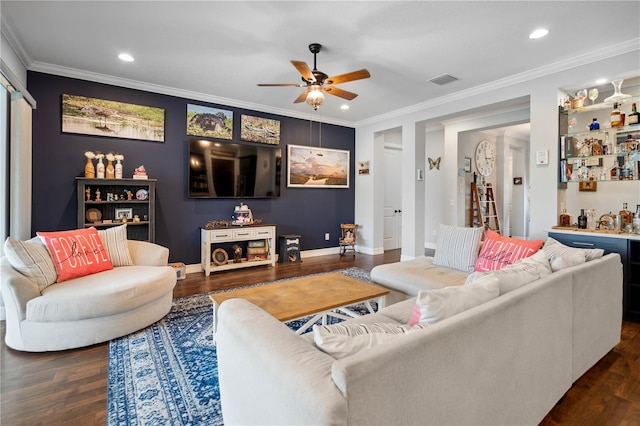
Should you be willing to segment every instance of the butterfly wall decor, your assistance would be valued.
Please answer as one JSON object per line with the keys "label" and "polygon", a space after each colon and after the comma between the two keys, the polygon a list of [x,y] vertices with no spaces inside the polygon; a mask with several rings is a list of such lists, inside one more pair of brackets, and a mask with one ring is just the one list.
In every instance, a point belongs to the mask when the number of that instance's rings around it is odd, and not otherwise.
{"label": "butterfly wall decor", "polygon": [[428,158],[429,166],[429,170],[431,170],[435,167],[438,171],[440,167],[441,157],[439,157],[436,159]]}

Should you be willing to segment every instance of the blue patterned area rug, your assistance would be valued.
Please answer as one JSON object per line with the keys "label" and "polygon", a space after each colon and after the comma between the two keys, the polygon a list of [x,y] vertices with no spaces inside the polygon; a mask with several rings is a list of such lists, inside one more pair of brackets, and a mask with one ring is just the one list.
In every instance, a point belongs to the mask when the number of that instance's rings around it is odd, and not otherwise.
{"label": "blue patterned area rug", "polygon": [[[172,309],[167,316],[157,323],[137,332],[110,342],[108,381],[108,425],[194,425],[223,425],[219,396],[217,361],[216,349],[213,340],[212,313],[212,303],[207,294],[201,294],[174,300]],[[369,272],[353,267],[335,271],[370,283]],[[304,325],[303,319],[289,324],[293,327]],[[271,284],[279,281],[256,284],[254,286]],[[364,310],[364,306],[357,306],[356,311]],[[335,322],[340,320],[329,317]]]}

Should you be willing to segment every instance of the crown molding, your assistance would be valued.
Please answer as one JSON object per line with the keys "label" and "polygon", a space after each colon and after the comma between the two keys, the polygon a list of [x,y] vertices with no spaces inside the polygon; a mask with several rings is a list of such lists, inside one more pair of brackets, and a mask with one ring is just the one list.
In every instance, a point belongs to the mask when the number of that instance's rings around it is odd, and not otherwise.
{"label": "crown molding", "polygon": [[0,31],[14,51],[18,58],[27,70],[32,62],[33,62],[30,56],[24,47],[19,37],[13,29],[13,25],[6,16],[6,14],[0,14]]}
{"label": "crown molding", "polygon": [[480,85],[444,96],[366,119],[354,123],[357,128],[421,111],[430,108],[443,105],[451,102],[464,99],[513,85],[529,81],[552,74],[564,71],[591,63],[640,50],[640,37],[578,55],[547,65]]}
{"label": "crown molding", "polygon": [[[192,91],[135,80],[127,79],[104,74],[35,61],[28,69],[33,71],[100,83],[183,98],[190,100],[195,100],[267,113],[303,119],[309,121],[310,117],[309,113],[284,109],[258,104]],[[313,117],[313,121],[349,127],[354,127],[352,122],[319,116],[321,117]]]}

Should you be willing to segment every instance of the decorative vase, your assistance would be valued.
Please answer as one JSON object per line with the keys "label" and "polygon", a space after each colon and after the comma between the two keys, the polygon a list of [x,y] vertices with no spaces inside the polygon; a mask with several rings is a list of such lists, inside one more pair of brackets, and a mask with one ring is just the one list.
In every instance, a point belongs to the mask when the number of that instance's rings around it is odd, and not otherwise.
{"label": "decorative vase", "polygon": [[84,170],[84,174],[85,178],[95,178],[95,168],[91,159],[87,157],[87,161]]}
{"label": "decorative vase", "polygon": [[106,178],[109,179],[114,179],[115,177],[115,171],[114,167],[112,163],[112,160],[108,160],[108,164],[106,168]]}
{"label": "decorative vase", "polygon": [[101,158],[99,158],[96,167],[96,177],[99,179],[104,179],[105,175],[105,168]]}
{"label": "decorative vase", "polygon": [[621,85],[624,80],[615,80],[610,82],[614,88],[614,94],[603,101],[609,104],[618,103],[622,104],[622,101],[631,97],[631,95],[621,93]]}
{"label": "decorative vase", "polygon": [[123,166],[122,165],[120,160],[118,159],[116,164],[115,167],[115,178],[118,179],[122,179]]}

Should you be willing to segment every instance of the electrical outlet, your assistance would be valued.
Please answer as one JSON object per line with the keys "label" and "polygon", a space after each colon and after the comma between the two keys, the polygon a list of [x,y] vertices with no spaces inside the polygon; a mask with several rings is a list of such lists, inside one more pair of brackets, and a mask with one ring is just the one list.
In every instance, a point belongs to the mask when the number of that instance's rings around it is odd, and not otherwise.
{"label": "electrical outlet", "polygon": [[325,233],[325,240],[328,241],[330,240],[330,233]]}

